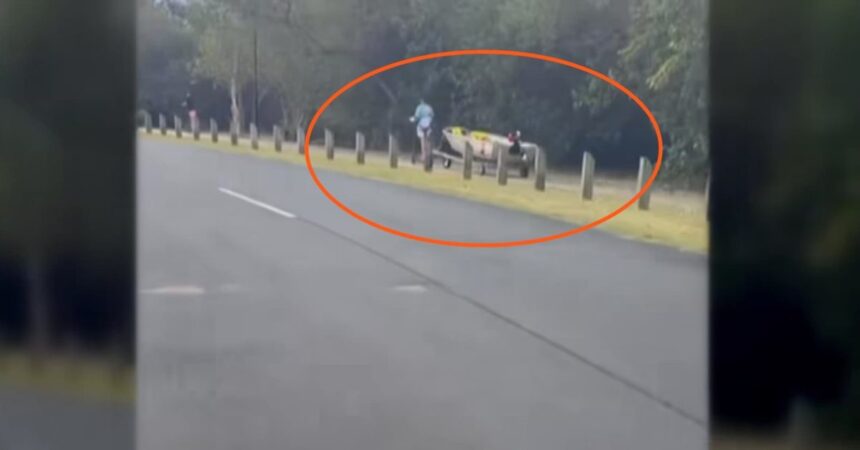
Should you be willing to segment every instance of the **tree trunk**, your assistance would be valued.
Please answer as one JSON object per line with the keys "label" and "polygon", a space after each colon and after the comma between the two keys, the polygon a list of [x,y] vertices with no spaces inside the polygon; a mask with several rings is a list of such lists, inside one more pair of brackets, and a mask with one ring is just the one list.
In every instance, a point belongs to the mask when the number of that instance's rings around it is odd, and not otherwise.
{"label": "tree trunk", "polygon": [[240,132],[243,129],[241,96],[239,90],[240,86],[238,84],[238,48],[234,53],[232,75],[230,82],[231,114],[232,122],[238,123]]}
{"label": "tree trunk", "polygon": [[237,92],[237,85],[235,77],[231,78],[230,89],[231,111],[231,122],[235,123],[239,123],[241,128],[241,114]]}
{"label": "tree trunk", "polygon": [[305,122],[306,116],[303,109],[299,108],[290,108],[289,116],[290,120],[290,129],[295,130],[298,126],[304,127],[306,126]]}
{"label": "tree trunk", "polygon": [[283,96],[279,96],[279,103],[281,111],[281,119],[280,121],[281,125],[288,134],[295,127],[290,127],[289,116],[289,111],[285,102]]}
{"label": "tree trunk", "polygon": [[396,116],[397,106],[396,104],[390,104],[386,116],[386,125],[387,133],[396,133],[398,127],[396,126],[397,120]]}
{"label": "tree trunk", "polygon": [[397,96],[384,80],[378,77],[374,77],[374,79],[377,83],[392,105],[394,105],[398,102]]}

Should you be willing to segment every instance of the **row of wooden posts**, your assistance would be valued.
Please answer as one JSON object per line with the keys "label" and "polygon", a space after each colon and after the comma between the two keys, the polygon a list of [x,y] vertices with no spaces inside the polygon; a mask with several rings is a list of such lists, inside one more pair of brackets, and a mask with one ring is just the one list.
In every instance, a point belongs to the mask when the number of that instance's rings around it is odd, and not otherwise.
{"label": "row of wooden posts", "polygon": [[[594,176],[596,161],[591,152],[584,152],[581,170],[580,190],[582,199],[589,201],[594,198]],[[546,186],[546,157],[543,149],[537,148],[534,164],[534,188],[539,191],[544,191]],[[653,167],[647,157],[640,157],[636,191],[640,191],[650,177]],[[462,176],[466,181],[472,178],[474,159],[473,149],[467,144],[464,154]],[[389,134],[388,144],[389,166],[394,169],[398,168],[399,148],[396,136]],[[355,143],[356,163],[362,166],[365,162],[366,142],[364,133],[357,132]],[[335,151],[334,133],[329,129],[324,129],[324,146],[327,159],[334,159]],[[284,140],[284,130],[276,124],[273,128],[274,149],[280,153]],[[507,152],[503,146],[496,144],[497,168],[507,167]],[[252,123],[249,127],[251,146],[255,150],[259,148],[259,133],[256,125]],[[233,146],[238,145],[240,131],[237,122],[232,122],[230,128],[230,141]],[[218,143],[219,129],[215,119],[209,119],[209,133],[212,142]],[[296,141],[299,153],[304,154],[305,130],[298,126],[296,136]],[[638,200],[638,208],[647,211],[650,207],[650,191],[646,191]],[[183,132],[182,118],[174,115],[174,132],[177,138],[182,138]],[[159,114],[158,127],[161,135],[167,135],[167,119],[164,114]],[[507,185],[508,170],[497,170],[496,178],[499,185]],[[200,139],[199,119],[191,121],[191,132],[195,141]],[[151,134],[153,129],[152,119],[149,113],[143,112],[146,133]],[[432,171],[432,163],[428,158],[424,163],[424,171]]]}

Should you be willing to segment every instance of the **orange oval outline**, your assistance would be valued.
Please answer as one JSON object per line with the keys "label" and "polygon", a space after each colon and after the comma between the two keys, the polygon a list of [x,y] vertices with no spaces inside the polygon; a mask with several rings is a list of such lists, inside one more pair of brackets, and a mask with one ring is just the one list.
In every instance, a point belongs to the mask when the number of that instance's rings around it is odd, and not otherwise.
{"label": "orange oval outline", "polygon": [[[559,58],[537,53],[502,49],[464,49],[448,51],[436,52],[403,59],[372,70],[354,79],[337,90],[321,105],[309,123],[304,142],[306,166],[315,184],[326,197],[330,201],[355,219],[380,230],[403,238],[436,245],[472,248],[501,248],[531,245],[565,238],[594,228],[608,221],[627,209],[647,192],[658,174],[661,166],[663,154],[663,142],[661,129],[652,112],[638,96],[617,81],[602,73],[583,65]],[[433,59],[469,55],[498,55],[519,57],[549,62],[579,70],[595,77],[609,84],[625,94],[638,105],[646,115],[655,131],[658,147],[658,155],[651,175],[641,190],[619,208],[592,222],[564,232],[535,238],[512,241],[480,242],[467,242],[439,239],[407,233],[384,225],[362,216],[342,203],[327,190],[316,174],[311,161],[310,143],[313,131],[323,112],[341,95],[355,86],[377,75],[398,67],[414,63]]]}

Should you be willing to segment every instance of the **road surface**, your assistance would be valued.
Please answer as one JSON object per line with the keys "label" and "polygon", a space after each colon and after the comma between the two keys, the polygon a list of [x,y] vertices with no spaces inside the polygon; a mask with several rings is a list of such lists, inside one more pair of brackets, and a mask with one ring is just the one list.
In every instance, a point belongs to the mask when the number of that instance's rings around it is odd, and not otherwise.
{"label": "road surface", "polygon": [[[707,448],[706,257],[631,241],[597,230],[552,243],[512,249],[468,249],[433,246],[392,236],[356,221],[326,200],[313,184],[304,167],[202,149],[171,141],[140,139],[138,165],[139,257],[137,438],[141,449],[292,449],[349,450],[528,449],[690,450]],[[567,229],[569,225],[530,215],[340,174],[320,173],[330,190],[353,209],[394,228],[447,239],[476,240],[520,239]]]}
{"label": "road surface", "polygon": [[33,388],[19,388],[0,385],[0,450],[35,450],[56,449],[79,450],[117,450],[133,448],[134,443],[134,407],[130,404],[93,399],[72,394],[45,391]]}

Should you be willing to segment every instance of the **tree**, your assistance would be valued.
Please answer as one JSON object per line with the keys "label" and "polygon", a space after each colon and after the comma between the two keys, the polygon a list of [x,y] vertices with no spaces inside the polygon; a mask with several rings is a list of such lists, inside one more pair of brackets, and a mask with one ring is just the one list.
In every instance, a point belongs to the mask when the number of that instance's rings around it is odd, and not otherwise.
{"label": "tree", "polygon": [[137,78],[138,106],[151,112],[166,112],[178,106],[184,95],[191,77],[190,71],[196,44],[191,35],[181,21],[171,13],[167,6],[146,1],[141,1],[138,8],[137,47],[138,63]]}
{"label": "tree", "polygon": [[244,106],[242,100],[241,91],[248,82],[253,79],[253,44],[251,31],[243,27],[242,17],[236,11],[234,2],[226,0],[212,0],[194,4],[189,9],[189,22],[198,36],[197,58],[194,62],[194,75],[208,77],[229,90],[231,118],[242,129],[244,125]]}
{"label": "tree", "polygon": [[[458,48],[509,48],[560,56],[586,65],[617,78],[640,95],[660,119],[667,142],[663,181],[685,185],[703,182],[707,163],[704,48],[704,0],[588,0],[573,2],[565,0],[199,0],[187,7],[185,13],[197,39],[194,76],[208,77],[228,89],[236,118],[242,119],[242,93],[254,78],[254,55],[258,55],[258,97],[281,107],[277,117],[262,117],[260,121],[279,122],[290,128],[306,122],[314,109],[339,86],[368,70],[410,56]],[[381,135],[406,125],[403,119],[422,95],[434,105],[439,121],[504,132],[514,128],[522,130],[529,140],[540,142],[555,165],[575,165],[584,149],[597,153],[604,168],[632,168],[645,148],[654,147],[648,124],[635,104],[601,81],[553,64],[508,57],[479,56],[433,60],[408,66],[377,76],[340,97],[326,113],[327,124]]]}
{"label": "tree", "polygon": [[[619,58],[614,71],[622,82],[638,94],[653,111],[663,130],[666,143],[664,164],[662,172],[662,182],[687,187],[704,185],[708,164],[706,34],[705,30],[706,4],[704,0],[643,0],[632,5],[632,20],[624,47],[618,51]],[[623,96],[607,94],[608,88],[604,83],[593,80],[583,103],[597,110],[604,109],[616,102],[624,101]]]}

